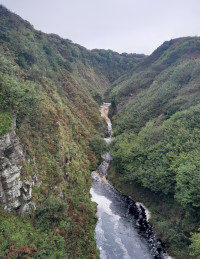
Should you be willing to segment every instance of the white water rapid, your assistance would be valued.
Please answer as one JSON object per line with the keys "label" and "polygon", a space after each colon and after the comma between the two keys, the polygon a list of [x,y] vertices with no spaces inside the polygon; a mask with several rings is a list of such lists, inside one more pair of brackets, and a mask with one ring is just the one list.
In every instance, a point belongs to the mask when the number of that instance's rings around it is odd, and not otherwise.
{"label": "white water rapid", "polygon": [[[110,161],[113,159],[107,151],[106,153],[102,155],[103,162],[99,166],[96,171],[92,172],[93,184],[90,192],[92,196],[92,201],[97,202],[97,214],[98,220],[95,231],[95,235],[98,249],[100,250],[100,259],[137,259],[168,258],[162,248],[162,244],[160,240],[157,240],[147,220],[150,216],[150,212],[145,215],[145,210],[140,203],[136,203],[116,190],[105,178],[107,173]],[[112,125],[110,120],[108,117],[108,109],[110,105],[109,103],[105,103],[100,107],[101,116],[104,117],[107,123],[109,137],[105,138],[106,143],[110,143],[112,139]]]}

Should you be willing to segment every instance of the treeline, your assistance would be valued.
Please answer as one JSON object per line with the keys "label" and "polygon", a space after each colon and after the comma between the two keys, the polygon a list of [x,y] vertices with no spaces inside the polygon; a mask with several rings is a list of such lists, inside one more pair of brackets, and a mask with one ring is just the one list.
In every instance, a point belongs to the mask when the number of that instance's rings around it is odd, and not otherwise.
{"label": "treeline", "polygon": [[124,132],[122,135],[116,136],[112,144],[112,153],[116,159],[113,162],[118,172],[122,175],[123,179],[127,180],[140,182],[144,186],[156,192],[162,192],[166,195],[173,195],[180,204],[184,207],[191,207],[198,210],[200,206],[199,200],[200,198],[200,184],[200,161],[199,159],[200,145],[199,141],[200,137],[200,106],[196,106],[186,110],[175,114],[161,124],[158,123],[154,120],[149,121],[141,130],[137,135],[131,131]]}

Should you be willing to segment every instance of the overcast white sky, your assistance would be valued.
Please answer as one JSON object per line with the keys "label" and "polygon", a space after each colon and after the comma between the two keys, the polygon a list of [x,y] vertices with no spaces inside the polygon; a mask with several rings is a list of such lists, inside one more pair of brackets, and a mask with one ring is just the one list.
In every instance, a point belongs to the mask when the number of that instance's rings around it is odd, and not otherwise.
{"label": "overcast white sky", "polygon": [[111,49],[118,52],[137,53],[141,53],[150,54],[160,45],[165,41],[174,38],[185,36],[200,36],[200,0],[56,0],[0,0],[0,3],[23,18],[28,21],[37,29],[47,33],[55,33],[74,42],[84,46],[90,49],[96,48]]}

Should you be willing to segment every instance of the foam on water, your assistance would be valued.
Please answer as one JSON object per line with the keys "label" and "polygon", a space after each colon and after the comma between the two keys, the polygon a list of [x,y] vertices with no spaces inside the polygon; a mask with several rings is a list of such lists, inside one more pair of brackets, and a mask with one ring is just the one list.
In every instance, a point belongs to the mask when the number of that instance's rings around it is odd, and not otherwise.
{"label": "foam on water", "polygon": [[[118,192],[105,178],[107,172],[105,172],[105,163],[109,164],[112,159],[113,159],[108,152],[102,155],[103,162],[99,166],[96,171],[92,172],[93,184],[90,193],[92,196],[92,201],[97,202],[97,215],[98,219],[95,231],[95,235],[101,259],[150,259],[154,258],[153,254],[151,253],[146,240],[139,234],[136,225],[135,226],[133,217],[129,215],[129,208],[121,197],[126,197]],[[112,140],[112,124],[107,116],[102,116],[106,119],[109,137],[104,138],[104,139],[108,145]],[[140,203],[135,203],[139,210],[145,212],[148,221],[150,217],[150,213],[144,205]],[[101,107],[110,106],[110,103],[104,103]],[[167,258],[166,256],[161,258]]]}
{"label": "foam on water", "polygon": [[126,212],[128,208],[126,206],[123,202],[121,198],[121,194],[115,190],[113,186],[108,183],[106,179],[102,178],[95,172],[93,172],[92,175],[94,181],[90,193],[92,196],[92,201],[97,202],[97,213],[98,221],[95,229],[97,244],[97,246],[100,251],[100,258],[103,259],[136,259],[140,258],[147,259],[151,259],[152,257],[148,248],[148,246],[145,240],[141,240],[141,238],[134,226],[132,222],[132,218],[130,219]]}
{"label": "foam on water", "polygon": [[92,196],[92,201],[96,202],[98,205],[98,209],[97,214],[98,218],[101,217],[102,213],[106,213],[111,216],[112,216],[112,217],[114,221],[118,221],[120,218],[120,216],[116,214],[115,215],[111,209],[110,210],[110,206],[112,202],[113,201],[111,201],[104,196],[100,195],[95,192],[93,188],[91,188],[90,193]]}
{"label": "foam on water", "polygon": [[92,201],[96,202],[98,205],[97,215],[98,217],[98,222],[96,228],[96,237],[98,233],[98,243],[99,243],[98,247],[100,251],[100,258],[103,259],[108,259],[107,255],[105,251],[102,247],[107,241],[105,237],[105,234],[103,230],[102,223],[102,214],[105,213],[110,216],[110,220],[111,220],[114,226],[114,239],[116,243],[121,249],[123,252],[123,258],[126,259],[131,259],[126,248],[122,242],[121,238],[118,235],[118,231],[119,221],[121,217],[113,212],[110,208],[112,201],[105,197],[96,193],[93,188],[91,188],[90,193],[92,196]]}
{"label": "foam on water", "polygon": [[141,205],[145,210],[145,212],[146,216],[148,222],[151,217],[151,213],[144,204],[140,202],[136,202],[136,203],[139,207]]}
{"label": "foam on water", "polygon": [[104,138],[105,142],[108,144],[110,144],[112,140],[112,138],[110,137],[106,138]]}

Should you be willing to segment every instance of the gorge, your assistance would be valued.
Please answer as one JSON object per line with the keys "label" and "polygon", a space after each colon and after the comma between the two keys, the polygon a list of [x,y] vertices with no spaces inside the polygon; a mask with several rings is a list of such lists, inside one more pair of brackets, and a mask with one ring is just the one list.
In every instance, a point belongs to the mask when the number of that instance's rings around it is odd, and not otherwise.
{"label": "gorge", "polygon": [[[46,34],[33,28],[31,24],[0,5],[0,206],[0,258],[53,258],[74,259],[107,257],[116,258],[150,258],[158,256],[166,257],[165,249],[175,259],[195,259],[200,257],[200,144],[200,37],[185,37],[166,41],[150,55],[119,53],[109,50],[98,49],[90,50],[54,34]],[[148,222],[141,204],[145,204],[151,212],[151,217]],[[104,120],[100,115],[99,107],[105,101],[102,112],[108,123],[107,129]],[[99,174],[92,173],[93,179],[90,174],[98,168]]]}
{"label": "gorge", "polygon": [[[147,258],[147,259],[154,258],[160,259],[169,258],[166,254],[164,246],[160,240],[158,240],[152,230],[151,226],[148,222],[145,210],[141,205],[136,203],[129,197],[124,195],[116,190],[106,179],[110,162],[113,160],[112,156],[107,152],[102,155],[103,162],[98,166],[97,170],[92,172],[93,184],[90,192],[92,196],[92,200],[98,204],[97,211],[98,221],[96,227],[96,234],[97,246],[100,251],[100,258],[104,259],[111,258],[124,258],[128,259]],[[110,103],[104,103],[100,108],[101,115],[105,120],[107,124],[107,129],[109,137],[105,139],[106,143],[110,143],[112,139],[112,125],[110,119],[108,118],[108,114]]]}

